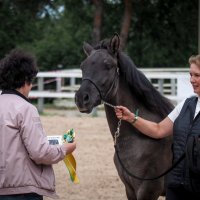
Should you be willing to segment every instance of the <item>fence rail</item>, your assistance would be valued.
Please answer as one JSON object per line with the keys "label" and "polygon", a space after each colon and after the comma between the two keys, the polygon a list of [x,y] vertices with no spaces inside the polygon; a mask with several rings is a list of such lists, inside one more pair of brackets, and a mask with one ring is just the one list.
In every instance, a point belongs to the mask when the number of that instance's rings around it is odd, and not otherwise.
{"label": "fence rail", "polygon": [[[37,76],[37,84],[35,84],[32,91],[30,92],[29,97],[38,99],[38,108],[39,112],[43,112],[44,98],[58,98],[73,99],[78,88],[79,88],[82,76],[80,69],[70,69],[72,70],[67,70],[51,72],[39,72]],[[160,93],[164,95],[175,103],[177,103],[183,98],[193,94],[192,88],[189,83],[189,76],[188,69],[182,68],[178,68],[158,69],[152,68],[154,69],[140,69],[146,76]],[[53,90],[45,86],[55,81],[55,86]]]}

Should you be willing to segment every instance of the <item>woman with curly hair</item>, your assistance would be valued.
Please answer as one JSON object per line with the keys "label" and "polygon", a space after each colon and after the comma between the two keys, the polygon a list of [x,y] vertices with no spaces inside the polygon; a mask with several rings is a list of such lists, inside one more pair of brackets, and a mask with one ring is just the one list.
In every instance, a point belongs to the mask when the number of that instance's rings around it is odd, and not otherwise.
{"label": "woman with curly hair", "polygon": [[32,82],[38,71],[35,57],[31,54],[23,51],[24,50],[14,49],[0,61],[0,88],[2,92],[0,96],[0,200],[42,200],[44,195],[55,199],[57,196],[55,189],[55,176],[51,165],[62,160],[66,154],[73,152],[76,147],[76,142],[59,145],[50,145],[47,138],[46,134],[43,129],[37,109],[29,102],[28,97],[29,92],[32,86]]}

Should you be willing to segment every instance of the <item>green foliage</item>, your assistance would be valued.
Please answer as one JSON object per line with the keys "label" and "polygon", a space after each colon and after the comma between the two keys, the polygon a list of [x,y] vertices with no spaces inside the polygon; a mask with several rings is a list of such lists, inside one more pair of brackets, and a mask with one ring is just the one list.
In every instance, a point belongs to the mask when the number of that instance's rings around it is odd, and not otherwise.
{"label": "green foliage", "polygon": [[109,3],[105,4],[104,7],[103,25],[102,29],[103,37],[108,38],[112,36],[114,34],[112,33],[118,32],[116,33],[120,34],[121,23],[123,15],[124,9],[124,4],[121,2],[115,4]]}
{"label": "green foliage", "polygon": [[[66,68],[78,67],[85,56],[82,49],[82,45],[84,41],[91,42],[92,38],[94,8],[91,0],[32,0],[28,1],[24,0],[0,0],[0,16],[1,20],[0,27],[0,58],[13,48],[18,47],[24,48],[36,54],[40,70],[45,71],[58,69],[60,65]],[[188,57],[193,54],[197,54],[198,36],[198,29],[197,25],[198,17],[198,0],[193,0],[189,1],[173,0],[133,0],[133,6],[132,23],[129,32],[128,42],[125,50],[138,66],[143,67],[183,67],[187,65]],[[120,0],[104,0],[104,11],[102,29],[102,39],[110,37],[116,32],[120,33],[122,19],[124,12],[124,1]]]}
{"label": "green foliage", "polygon": [[[135,9],[133,16],[133,24],[130,31],[129,37],[129,41],[127,46],[127,50],[130,56],[135,60],[136,64],[142,67],[182,67],[187,66],[188,62],[187,61],[189,56],[193,54],[197,54],[198,39],[197,35],[198,31],[197,20],[198,22],[198,1],[194,0],[184,2],[180,0],[175,1],[171,0],[160,1],[158,0],[150,4],[146,1],[140,1],[134,6],[139,9]],[[185,13],[189,13],[190,18],[189,16]],[[147,6],[142,6],[145,4]]]}
{"label": "green foliage", "polygon": [[84,11],[85,7],[79,10],[79,15],[77,18],[78,9],[76,13],[70,11],[71,7],[67,7],[57,18],[46,19],[42,19],[37,23],[37,29],[40,30],[40,37],[32,43],[25,43],[20,46],[29,50],[35,53],[38,59],[39,67],[41,71],[53,70],[60,69],[59,66],[63,66],[63,68],[71,68],[76,67],[80,63],[83,58],[82,45],[84,40],[88,40],[90,36],[91,30],[92,28],[91,23],[88,23],[89,18],[91,21],[91,16],[89,17],[90,12],[87,9],[85,13]]}
{"label": "green foliage", "polygon": [[34,27],[35,29],[35,24],[30,15],[30,14],[31,13],[24,9],[23,16],[20,12],[16,7],[7,1],[4,1],[0,3],[0,16],[1,20],[0,27],[0,57],[3,57],[10,49],[14,48],[20,43],[27,41],[31,42],[33,38],[34,38],[36,33]]}

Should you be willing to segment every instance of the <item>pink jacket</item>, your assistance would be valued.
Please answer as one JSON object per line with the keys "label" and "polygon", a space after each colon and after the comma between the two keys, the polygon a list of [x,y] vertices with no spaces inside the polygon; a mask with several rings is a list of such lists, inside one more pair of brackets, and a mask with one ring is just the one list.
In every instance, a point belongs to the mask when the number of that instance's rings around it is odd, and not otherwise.
{"label": "pink jacket", "polygon": [[0,96],[0,195],[30,193],[34,192],[35,193],[53,198],[57,198],[58,197],[55,191],[55,176],[51,165],[58,162],[63,159],[66,153],[66,150],[64,146],[56,145],[49,145],[46,135],[43,129],[37,109],[31,104],[21,97],[15,94],[4,94]]}

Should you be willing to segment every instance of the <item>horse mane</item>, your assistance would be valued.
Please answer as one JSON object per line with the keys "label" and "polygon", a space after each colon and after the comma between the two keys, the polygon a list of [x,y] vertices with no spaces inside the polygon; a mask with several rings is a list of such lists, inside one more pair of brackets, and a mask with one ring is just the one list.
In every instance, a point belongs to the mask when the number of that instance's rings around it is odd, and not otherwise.
{"label": "horse mane", "polygon": [[[173,108],[174,107],[169,100],[159,93],[156,89],[152,84],[141,71],[136,68],[136,66],[129,56],[128,56],[124,53],[120,51],[118,51],[118,62],[121,76],[122,75],[123,76],[130,87],[132,92],[137,100],[144,105],[145,108],[150,111],[157,114],[163,118],[166,117]],[[109,45],[109,40],[105,39],[95,46],[94,49],[107,49],[109,53],[110,52]]]}
{"label": "horse mane", "polygon": [[126,80],[131,89],[132,92],[139,102],[140,102],[144,105],[146,109],[150,111],[158,114],[162,117],[166,117],[173,108],[174,107],[171,102],[157,91],[157,90],[141,71],[137,69],[134,63],[131,59],[131,58],[122,52],[118,52],[118,57],[119,67],[122,74]]}

